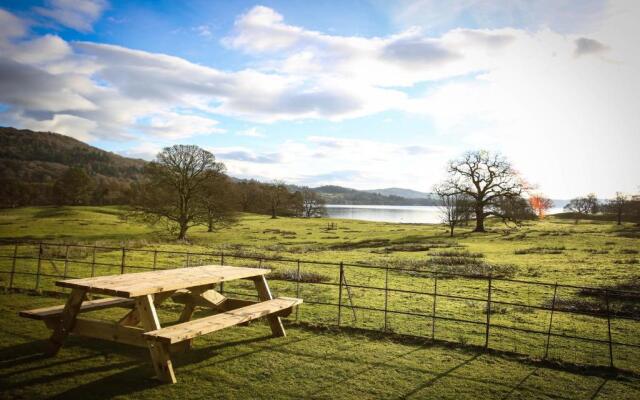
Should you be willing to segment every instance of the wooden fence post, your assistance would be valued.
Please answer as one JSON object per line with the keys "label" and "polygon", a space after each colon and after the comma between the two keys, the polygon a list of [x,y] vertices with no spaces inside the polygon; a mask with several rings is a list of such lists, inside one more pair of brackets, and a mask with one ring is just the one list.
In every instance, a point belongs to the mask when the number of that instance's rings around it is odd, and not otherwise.
{"label": "wooden fence post", "polygon": [[155,249],[153,255],[153,262],[152,269],[155,270],[156,270],[157,266],[157,249]]}
{"label": "wooden fence post", "polygon": [[188,251],[186,254],[186,267],[188,268],[190,265],[190,254]]}
{"label": "wooden fence post", "polygon": [[339,269],[339,290],[338,309],[337,324],[339,327],[341,323],[341,319],[342,297],[342,284],[343,280],[344,270],[343,262],[340,262]]}
{"label": "wooden fence post", "polygon": [[432,317],[432,341],[435,341],[435,335],[436,313],[437,291],[438,276],[437,271],[434,271],[434,287],[433,296]]}
{"label": "wooden fence post", "polygon": [[12,289],[14,281],[14,277],[16,268],[17,257],[18,249],[18,243],[15,243],[14,248],[12,264],[9,285],[9,289]]}
{"label": "wooden fence post", "polygon": [[91,277],[94,277],[95,275],[96,254],[96,247],[94,244],[93,249],[92,256],[91,273]]}
{"label": "wooden fence post", "polygon": [[609,300],[609,295],[607,290],[606,289],[604,293],[605,295],[606,309],[607,315],[608,337],[608,343],[610,359],[610,367],[614,369],[613,349],[612,344],[611,321],[610,305]]}
{"label": "wooden fence post", "polygon": [[124,274],[125,269],[125,265],[126,249],[123,247],[122,246],[121,253],[121,274]]}
{"label": "wooden fence post", "polygon": [[42,242],[39,243],[38,256],[37,263],[36,282],[35,289],[38,290],[39,288],[40,281],[41,267],[41,262],[43,251],[43,247]]}
{"label": "wooden fence post", "polygon": [[[224,266],[224,253],[225,252],[221,251],[220,256],[220,265],[223,266]],[[224,291],[224,281],[222,282],[220,282],[220,293],[223,293]]]}
{"label": "wooden fence post", "polygon": [[385,286],[384,293],[385,291],[384,306],[384,331],[387,331],[388,327],[388,320],[387,316],[388,312],[388,279],[389,267],[387,266],[385,270]]}
{"label": "wooden fence post", "polygon": [[68,268],[68,261],[69,249],[69,245],[66,245],[65,250],[65,256],[63,274],[63,279],[65,279],[67,278]]}
{"label": "wooden fence post", "polygon": [[[300,272],[301,264],[299,258],[297,261],[296,287],[296,298],[300,298],[300,283],[301,277]],[[298,322],[299,318],[299,307],[296,307],[296,315],[295,313],[296,322]]]}
{"label": "wooden fence post", "polygon": [[545,350],[544,359],[548,358],[548,353],[550,342],[551,333],[554,313],[555,311],[556,298],[557,294],[558,283],[556,281],[554,288],[551,310],[550,318],[547,335],[547,340],[545,346]]}
{"label": "wooden fence post", "polygon": [[492,284],[492,275],[490,272],[488,279],[487,303],[487,307],[486,314],[487,314],[486,321],[485,346],[483,347],[488,348],[489,342],[490,326],[491,306]]}

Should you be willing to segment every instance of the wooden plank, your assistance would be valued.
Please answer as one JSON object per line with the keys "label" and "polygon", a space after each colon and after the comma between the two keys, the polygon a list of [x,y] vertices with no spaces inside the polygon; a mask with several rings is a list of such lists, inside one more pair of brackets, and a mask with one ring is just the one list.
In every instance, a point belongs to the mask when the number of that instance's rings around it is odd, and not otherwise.
{"label": "wooden plank", "polygon": [[[131,299],[115,298],[103,298],[100,299],[83,302],[78,313],[84,313],[86,312],[115,307],[128,308],[132,308],[135,302]],[[65,305],[60,305],[56,306],[52,306],[29,310],[20,311],[19,314],[22,317],[41,320],[57,317],[62,315]]]}
{"label": "wooden plank", "polygon": [[74,287],[60,317],[60,323],[53,332],[49,340],[49,348],[46,354],[51,356],[56,355],[63,344],[70,331],[73,329],[77,315],[85,298],[86,290]]}
{"label": "wooden plank", "polygon": [[59,281],[55,284],[62,287],[77,288],[82,288],[94,293],[99,293],[128,298],[135,297],[204,285],[211,285],[221,282],[230,280],[251,278],[264,275],[271,271],[265,269],[210,265],[204,266],[133,273],[117,275]]}
{"label": "wooden plank", "polygon": [[[137,308],[135,308],[130,312],[128,313],[122,318],[118,321],[118,325],[129,326],[137,326],[140,322],[139,314]],[[168,291],[170,292],[158,293],[154,295],[154,305],[157,307],[164,301],[172,296],[176,291]]]}
{"label": "wooden plank", "polygon": [[[272,299],[273,297],[270,291],[268,284],[264,275],[254,278],[254,283],[257,290],[259,298],[262,302],[267,301]],[[269,315],[267,318],[273,335],[276,337],[283,337],[287,335],[282,324],[280,317],[276,315]]]}
{"label": "wooden plank", "polygon": [[295,306],[302,303],[302,299],[281,297],[218,314],[163,328],[156,331],[147,332],[143,335],[152,341],[156,341],[170,344],[192,339],[199,336],[213,332],[232,326],[270,315]]}
{"label": "wooden plank", "polygon": [[[163,382],[172,383],[176,383],[175,375],[169,353],[169,348],[167,344],[148,341],[148,346],[157,378]],[[160,323],[156,311],[154,304],[154,300],[152,295],[146,295],[136,299],[136,307],[138,310],[139,316],[145,331],[153,331],[161,329]]]}

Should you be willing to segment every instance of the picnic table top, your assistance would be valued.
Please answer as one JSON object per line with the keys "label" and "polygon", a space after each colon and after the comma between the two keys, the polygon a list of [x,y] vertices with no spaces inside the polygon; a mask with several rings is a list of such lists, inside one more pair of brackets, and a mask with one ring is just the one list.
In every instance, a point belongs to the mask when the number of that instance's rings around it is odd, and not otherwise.
{"label": "picnic table top", "polygon": [[126,298],[136,297],[211,284],[238,279],[249,278],[264,275],[271,271],[268,269],[210,265],[203,266],[160,270],[104,276],[57,281],[55,285],[63,287],[84,289],[92,293],[97,293]]}

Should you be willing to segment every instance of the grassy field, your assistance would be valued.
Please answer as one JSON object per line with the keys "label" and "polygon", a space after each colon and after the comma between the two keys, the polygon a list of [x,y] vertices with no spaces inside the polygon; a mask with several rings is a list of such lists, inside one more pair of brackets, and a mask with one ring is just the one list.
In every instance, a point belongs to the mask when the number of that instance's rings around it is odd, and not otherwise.
{"label": "grassy field", "polygon": [[[223,334],[209,335],[196,340],[190,352],[174,357],[178,384],[162,386],[150,377],[154,374],[145,350],[98,341],[72,337],[56,358],[42,358],[40,354],[48,334],[43,324],[18,318],[16,313],[22,309],[57,304],[62,300],[14,293],[0,295],[0,312],[4,319],[0,331],[0,398],[10,399],[71,398],[94,399],[123,398],[239,399],[256,398],[285,399],[313,398],[322,399],[350,399],[400,398],[415,399],[636,399],[640,396],[639,378],[586,371],[567,371],[534,362],[452,347],[415,343],[404,344],[361,334],[309,330],[289,326],[287,338],[270,338],[268,325],[260,323],[225,330]],[[161,319],[176,319],[178,314],[171,309],[162,308]],[[111,312],[93,312],[101,317]]]}
{"label": "grassy field", "polygon": [[[297,267],[295,260],[302,260],[301,273],[331,283],[338,283],[338,266],[312,264],[304,261],[360,263],[386,267],[390,270],[347,266],[344,271],[349,284],[427,292],[432,291],[435,282],[431,274],[409,273],[404,269],[467,273],[487,273],[519,280],[603,287],[639,289],[640,232],[632,225],[617,226],[608,221],[585,221],[575,224],[573,220],[550,217],[543,221],[530,222],[517,229],[510,229],[497,222],[490,222],[488,234],[475,234],[464,228],[452,239],[441,226],[377,223],[334,219],[338,229],[327,229],[328,219],[273,219],[259,215],[244,215],[236,226],[209,234],[202,228],[192,229],[188,242],[176,242],[163,231],[126,219],[123,210],[113,207],[66,207],[62,208],[27,208],[0,212],[0,238],[38,240],[130,248],[125,257],[127,272],[134,272],[137,266],[151,267],[153,253],[141,250],[186,251],[212,255],[155,254],[157,267],[175,267],[220,262],[219,252],[224,251],[226,264],[271,267],[274,275],[287,276]],[[437,293],[477,298],[478,302],[438,297],[436,310],[439,316],[478,321],[474,324],[438,320],[434,327],[430,318],[395,314],[394,310],[430,315],[434,306],[432,296],[391,291],[386,299],[382,290],[352,288],[350,301],[343,300],[343,305],[356,305],[358,309],[343,308],[342,326],[377,330],[386,327],[388,332],[429,338],[435,330],[437,340],[483,346],[485,333],[487,282],[473,279],[439,279]],[[336,307],[310,303],[338,303],[338,288],[333,286],[277,280],[275,276],[269,282],[277,295],[301,295],[306,302],[296,319],[315,325],[332,325],[336,323]],[[609,365],[608,345],[552,337],[549,348],[549,359],[581,365]],[[535,306],[548,305],[553,297],[553,285],[533,285],[494,280],[491,300]],[[533,335],[505,329],[491,329],[491,349],[528,355],[530,362],[536,362],[544,355],[545,335]],[[70,247],[45,246],[45,257],[58,259],[42,264],[42,272],[51,275],[63,275],[65,255],[71,261],[65,264],[68,276],[88,276],[92,253],[86,249]],[[549,322],[549,311],[493,304],[491,322],[507,327],[533,329],[546,332]],[[555,313],[552,333],[607,339],[606,318]],[[590,297],[576,289],[560,288],[557,294],[558,307],[602,307],[602,298]],[[613,341],[640,344],[639,323],[617,318],[612,320]],[[120,273],[121,250],[100,250],[96,255],[96,275]],[[640,373],[640,351],[626,347],[613,346],[616,367]],[[638,311],[637,301],[626,300],[611,303],[614,311],[635,316]],[[464,365],[465,370],[487,363],[508,361],[485,354]],[[258,261],[231,257],[232,254],[257,257],[285,257],[295,262]],[[15,278],[14,286],[34,289],[34,275],[22,275]],[[17,271],[35,272],[36,260],[20,259]],[[326,333],[334,342],[365,340],[359,336]],[[37,256],[36,245],[19,247],[19,256]],[[55,289],[53,277],[42,277],[38,288],[48,290]],[[398,397],[406,388],[389,387],[393,394],[377,392],[371,396]],[[248,288],[236,283],[225,289],[244,294]],[[0,246],[0,255],[12,255],[13,246]],[[386,302],[390,311],[388,315],[366,308],[383,308]],[[0,270],[9,270],[10,259],[1,259]],[[7,286],[8,274],[0,274],[0,285]],[[567,398],[587,398],[591,395],[562,394]],[[433,346],[428,351],[448,352],[453,350]],[[383,341],[383,348],[392,353],[395,346]],[[296,335],[309,335],[306,330],[295,328]],[[443,390],[440,395],[446,397],[451,394]],[[536,371],[548,371],[536,365]]]}

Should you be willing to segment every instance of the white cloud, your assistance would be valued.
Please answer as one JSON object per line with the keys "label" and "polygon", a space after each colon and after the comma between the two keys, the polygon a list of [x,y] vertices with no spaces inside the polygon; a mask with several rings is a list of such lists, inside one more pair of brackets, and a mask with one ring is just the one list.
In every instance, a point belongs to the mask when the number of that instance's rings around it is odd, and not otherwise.
{"label": "white cloud", "polygon": [[24,36],[27,30],[27,24],[23,21],[9,12],[0,8],[0,42],[3,42],[11,38],[20,37]]}
{"label": "white cloud", "polygon": [[253,127],[248,129],[247,129],[236,132],[236,135],[241,136],[251,137],[258,138],[264,138],[265,134],[259,131],[257,127]]}
{"label": "white cloud", "polygon": [[51,19],[63,26],[74,29],[81,32],[88,32],[92,31],[93,22],[97,21],[109,4],[106,0],[48,0],[45,7],[34,7],[34,11],[43,16]]}

